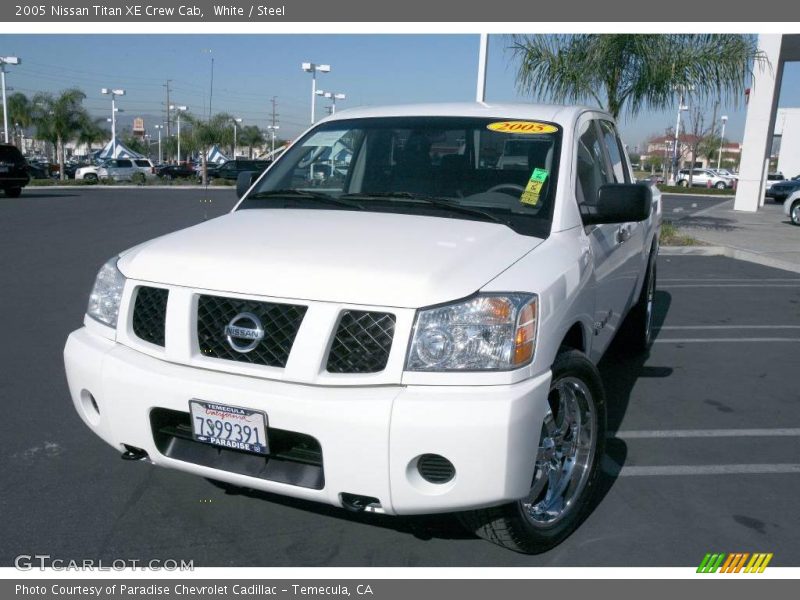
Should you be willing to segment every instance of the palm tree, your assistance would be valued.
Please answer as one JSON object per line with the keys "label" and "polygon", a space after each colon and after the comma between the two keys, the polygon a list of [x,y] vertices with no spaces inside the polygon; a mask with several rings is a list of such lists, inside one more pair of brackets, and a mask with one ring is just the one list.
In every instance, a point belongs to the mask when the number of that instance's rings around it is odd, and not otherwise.
{"label": "palm tree", "polygon": [[700,102],[711,98],[738,101],[755,64],[763,68],[768,64],[765,55],[759,50],[753,37],[733,34],[579,34],[575,35],[547,35],[513,36],[511,50],[518,61],[517,84],[520,91],[539,98],[547,98],[560,103],[593,100],[616,118],[624,113],[632,117],[643,110],[663,109],[674,105],[676,90],[682,90]]}
{"label": "palm tree", "polygon": [[91,155],[91,146],[95,143],[103,142],[110,137],[110,132],[103,126],[106,121],[104,118],[97,118],[93,119],[86,114],[86,119],[81,125],[80,130],[77,135],[76,142],[80,145],[86,145]]}
{"label": "palm tree", "polygon": [[262,145],[267,141],[262,131],[256,125],[247,125],[241,129],[238,138],[239,143],[247,147],[249,151],[249,158],[253,158],[253,148]]}
{"label": "palm tree", "polygon": [[214,145],[228,145],[232,143],[233,134],[233,130],[230,125],[232,116],[226,113],[217,113],[206,120],[190,115],[183,115],[187,122],[191,124],[192,128],[192,137],[197,147],[201,154],[202,176],[202,182],[205,186],[208,182],[207,171],[207,158],[210,148]]}
{"label": "palm tree", "polygon": [[7,102],[9,120],[14,129],[14,144],[21,148],[21,139],[20,132],[32,125],[32,105],[26,95],[20,92],[15,92],[8,97]]}
{"label": "palm tree", "polygon": [[81,102],[87,97],[81,90],[74,88],[64,91],[58,96],[42,92],[36,94],[33,99],[32,121],[36,127],[38,137],[54,144],[58,161],[60,179],[65,179],[64,170],[64,144],[77,138],[82,128],[90,119]]}

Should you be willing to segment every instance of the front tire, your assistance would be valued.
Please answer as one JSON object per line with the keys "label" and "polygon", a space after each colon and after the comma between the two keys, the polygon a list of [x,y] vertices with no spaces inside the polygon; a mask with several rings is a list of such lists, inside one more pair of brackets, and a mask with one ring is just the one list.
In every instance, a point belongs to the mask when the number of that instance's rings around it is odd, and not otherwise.
{"label": "front tire", "polygon": [[478,536],[508,549],[527,554],[541,553],[557,545],[572,533],[589,513],[605,445],[606,411],[603,385],[596,367],[578,350],[565,350],[558,355],[552,367],[552,379],[548,401],[550,405],[543,422],[530,492],[526,498],[505,505],[459,513],[459,518],[464,526]]}
{"label": "front tire", "polygon": [[790,217],[792,224],[796,226],[800,226],[800,200],[796,200],[792,205],[789,212]]}
{"label": "front tire", "polygon": [[683,187],[688,187],[688,181],[686,180],[681,180],[679,181],[678,182],[678,186]]}
{"label": "front tire", "polygon": [[725,189],[726,189],[727,185],[723,182],[717,182],[719,183],[715,184],[715,188],[720,190]]}
{"label": "front tire", "polygon": [[3,191],[5,191],[5,195],[10,198],[19,198],[22,192],[22,188],[20,187],[15,187],[13,188],[8,188]]}

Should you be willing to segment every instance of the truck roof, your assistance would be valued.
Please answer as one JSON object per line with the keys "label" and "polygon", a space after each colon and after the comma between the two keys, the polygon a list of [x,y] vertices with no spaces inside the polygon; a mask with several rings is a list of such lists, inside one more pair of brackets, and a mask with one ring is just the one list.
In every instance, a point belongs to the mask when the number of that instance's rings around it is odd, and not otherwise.
{"label": "truck roof", "polygon": [[328,117],[325,121],[355,118],[417,116],[452,116],[536,120],[563,123],[574,121],[584,111],[600,111],[600,109],[576,105],[569,106],[550,104],[516,103],[494,103],[464,102],[462,103],[427,103],[351,108],[337,111],[335,115]]}

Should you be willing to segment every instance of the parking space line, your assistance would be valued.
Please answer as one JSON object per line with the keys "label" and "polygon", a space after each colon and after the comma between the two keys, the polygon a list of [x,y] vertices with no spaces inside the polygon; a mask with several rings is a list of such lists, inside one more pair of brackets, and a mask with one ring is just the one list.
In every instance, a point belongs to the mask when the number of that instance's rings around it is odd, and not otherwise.
{"label": "parking space line", "polygon": [[603,469],[608,473],[619,477],[652,476],[720,475],[747,474],[800,474],[800,464],[739,464],[717,465],[685,465],[663,466],[622,466],[606,456],[603,462]]}
{"label": "parking space line", "polygon": [[608,438],[629,439],[652,439],[675,438],[711,438],[734,437],[800,437],[800,428],[754,428],[752,429],[699,429],[677,430],[623,430],[608,434]]}
{"label": "parking space line", "polygon": [[661,283],[665,282],[678,283],[685,282],[689,283],[712,282],[744,283],[763,282],[770,282],[774,283],[779,282],[800,282],[800,278],[796,277],[791,278],[660,278],[657,280]]}
{"label": "parking space line", "polygon": [[653,343],[739,343],[743,342],[758,343],[770,343],[781,342],[796,343],[800,342],[800,338],[766,338],[666,338],[668,339],[661,338],[655,339]]}

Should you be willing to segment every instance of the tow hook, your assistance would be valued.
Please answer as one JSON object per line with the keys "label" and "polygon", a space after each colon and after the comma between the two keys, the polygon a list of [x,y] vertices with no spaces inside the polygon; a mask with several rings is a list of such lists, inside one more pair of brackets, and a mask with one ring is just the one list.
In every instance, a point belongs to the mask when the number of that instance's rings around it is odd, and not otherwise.
{"label": "tow hook", "polygon": [[145,450],[125,444],[123,444],[126,451],[120,455],[123,460],[134,461],[149,459],[148,453]]}

